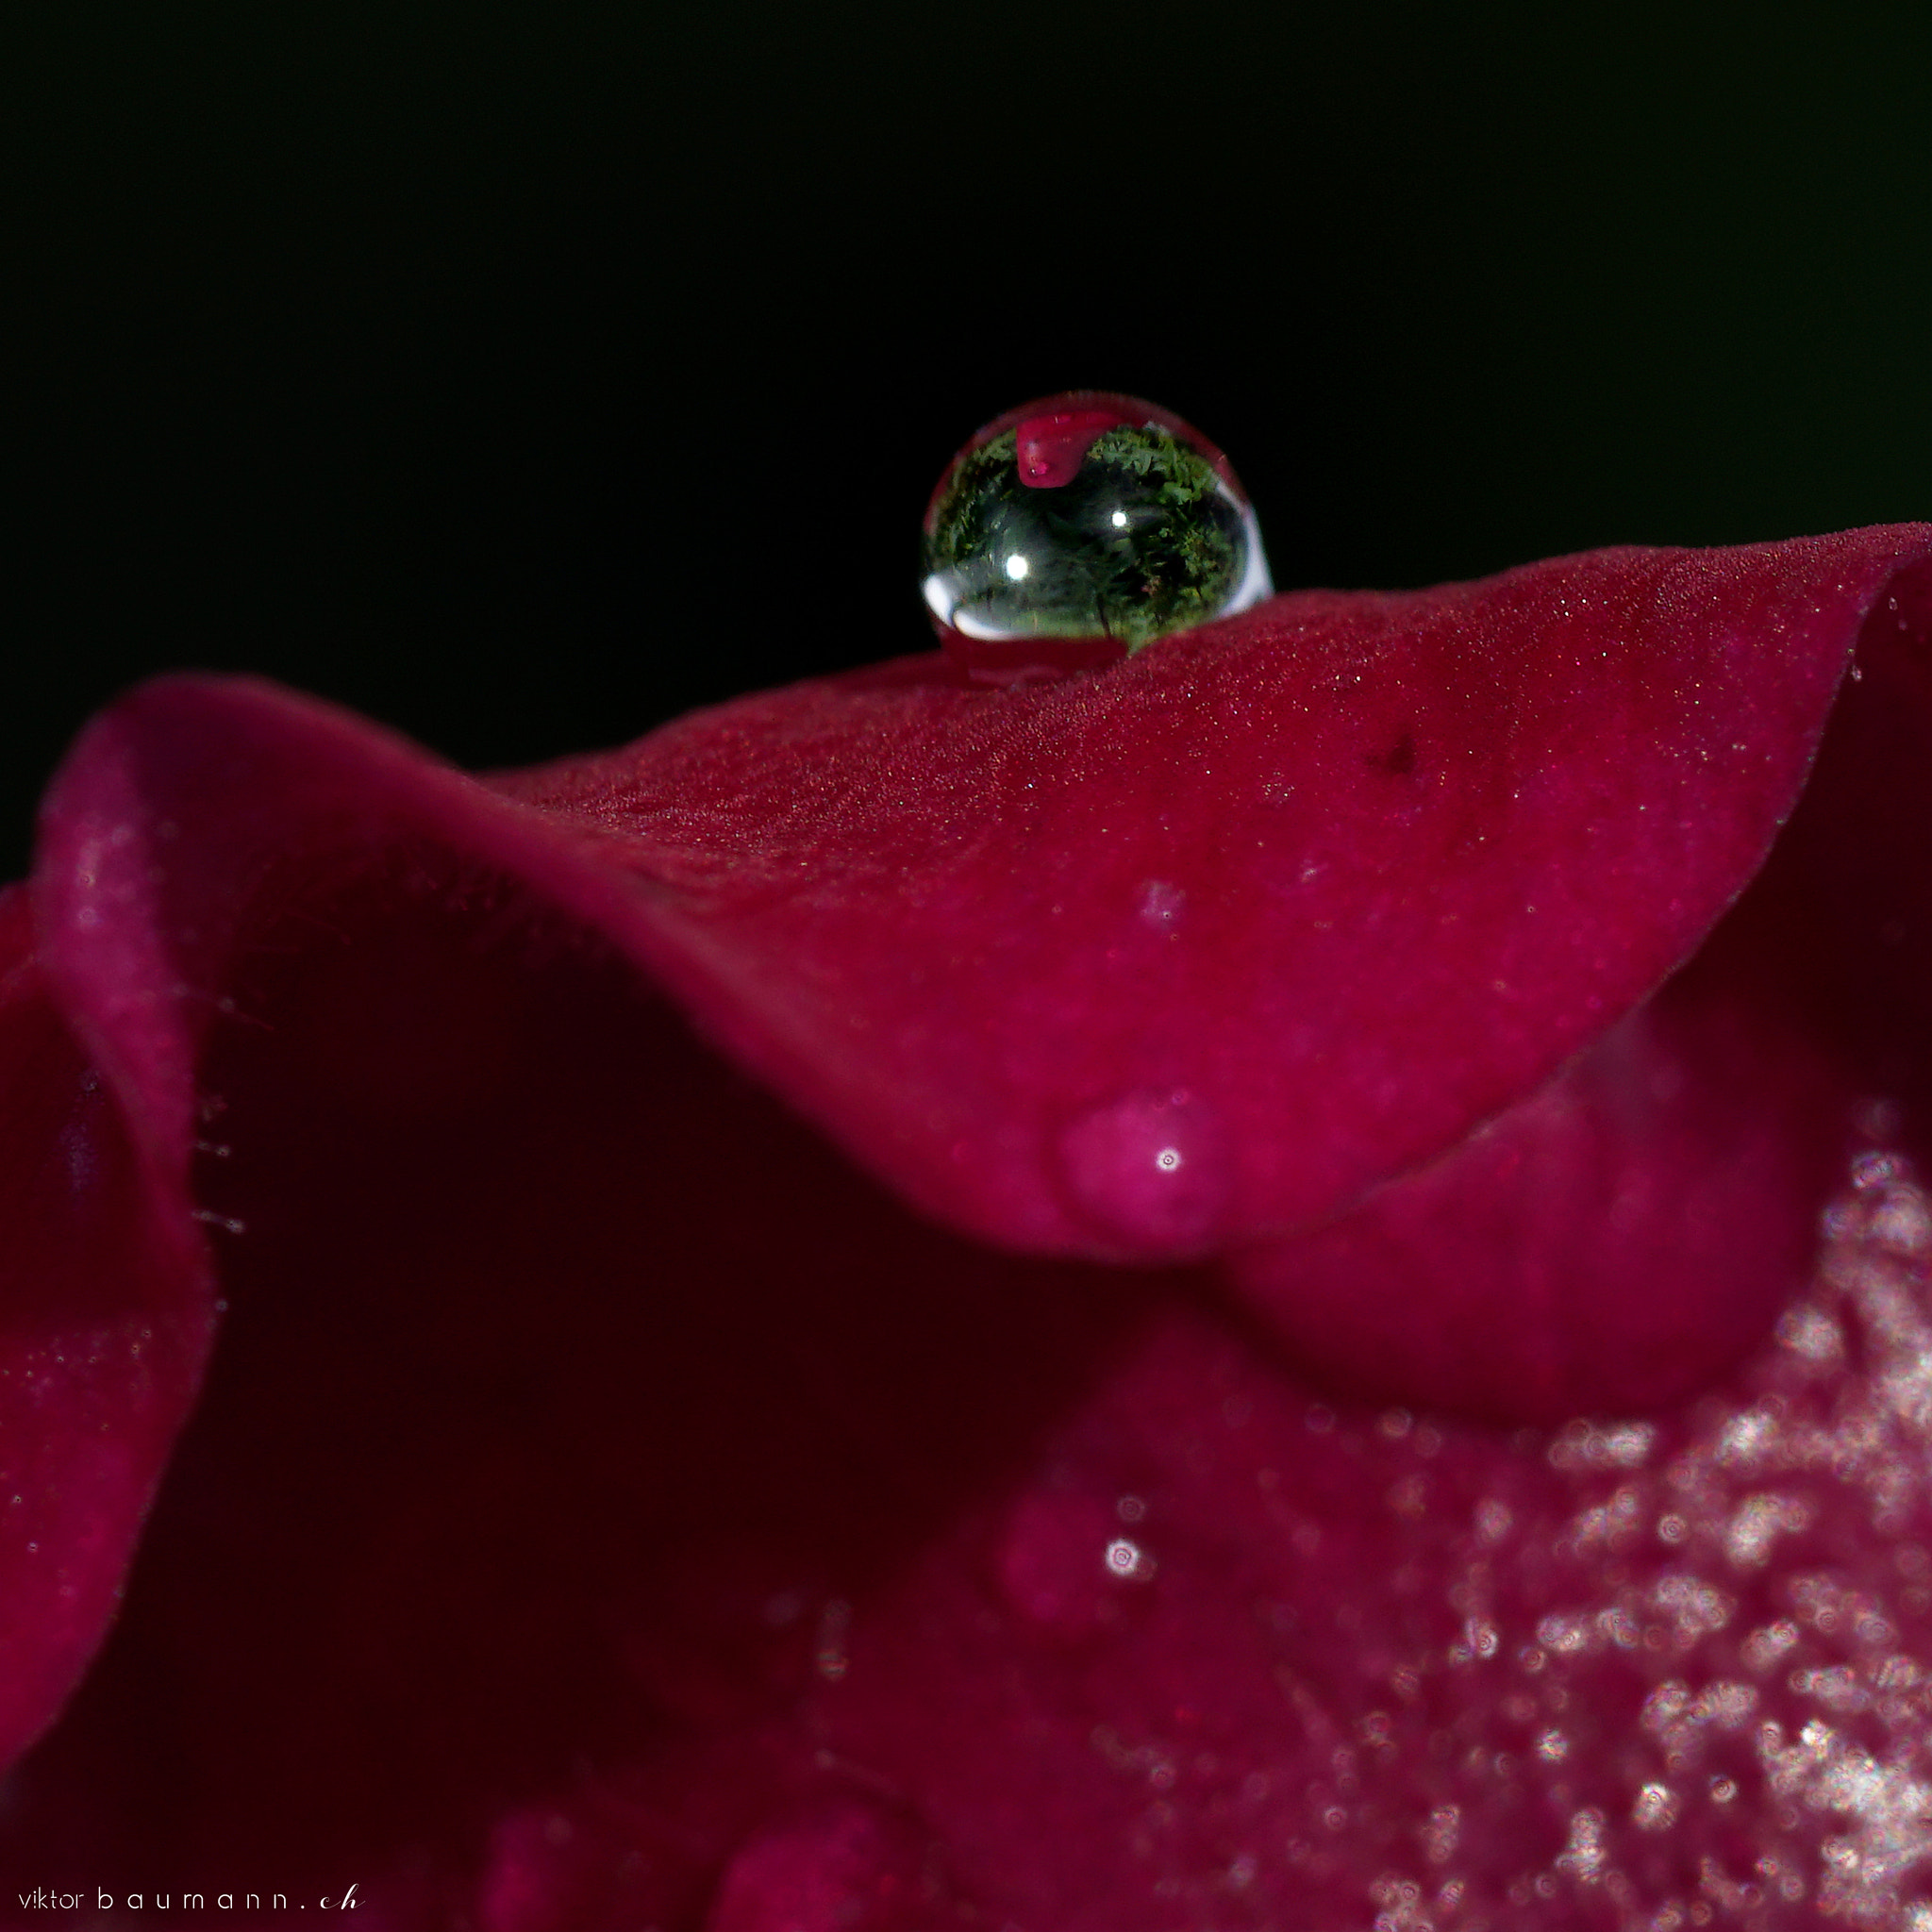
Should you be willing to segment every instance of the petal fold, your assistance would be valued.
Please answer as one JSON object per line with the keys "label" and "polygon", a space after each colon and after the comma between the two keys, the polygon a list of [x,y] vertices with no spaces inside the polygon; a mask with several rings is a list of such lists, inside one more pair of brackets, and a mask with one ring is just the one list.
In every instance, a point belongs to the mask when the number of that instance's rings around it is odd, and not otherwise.
{"label": "petal fold", "polygon": [[1323,1230],[1243,1252],[1227,1264],[1236,1291],[1332,1383],[1374,1399],[1460,1410],[1501,1422],[1554,1424],[1572,1414],[1653,1410],[1703,1388],[1754,1347],[1805,1281],[1816,1250],[1819,1209],[1849,1141],[1852,1099],[1834,1062],[1731,987],[1692,966],[1537,1092],[1424,1169],[1389,1184]]}
{"label": "petal fold", "polygon": [[504,782],[515,797],[608,828],[613,860],[651,885],[654,958],[697,1015],[746,1062],[916,1201],[977,1236],[1022,1247],[1125,1260],[1185,1257],[1310,1225],[1383,1178],[1430,1158],[1537,1086],[1655,989],[1697,945],[1756,872],[1798,795],[1860,622],[1900,568],[1927,551],[1924,525],[1724,551],[1611,551],[1527,567],[1483,582],[1396,595],[1291,594],[1089,677],[1012,691],[963,691],[918,662],[877,675],[799,686],[694,716],[608,758],[566,762]]}
{"label": "petal fold", "polygon": [[[196,1212],[222,1217],[236,1316],[108,1659],[15,1788],[5,1834],[131,1888],[256,1857],[328,1890],[364,1871],[390,1924],[755,1925],[801,1890],[853,1924],[1145,1924],[1315,1912],[1343,1924],[1435,1897],[1529,1926],[1595,1924],[1649,1906],[1793,1877],[1792,1910],[1880,1920],[1932,1859],[1907,1802],[1925,1782],[1927,1200],[1889,1141],[1840,1190],[1827,1267],[1736,1382],[1660,1421],[1524,1436],[1322,1403],[1196,1270],[1133,1274],[1000,1257],[907,1213],[691,1041],[634,970],[898,1192],[968,1233],[1056,1256],[1150,1262],[1227,1250],[1280,1326],[1374,1274],[1374,1223],[1426,1311],[1374,1395],[1485,1374],[1483,1340],[1523,1325],[1539,1409],[1580,1398],[1575,1364],[1624,1343],[1605,1300],[1649,1262],[1780,1282],[1815,1187],[1786,1117],[1814,1111],[1803,1041],[1913,892],[1865,893],[1796,965],[1744,938],[1801,928],[1829,866],[1777,858],[1697,965],[1656,993],[1744,890],[1803,784],[1845,654],[1899,596],[1900,690],[1923,643],[1918,527],[1721,554],[1613,552],[1412,596],[1294,596],[1063,687],[966,692],[928,660],[724,707],[610,756],[479,784],[358,720],[261,685],[177,679],[142,691],[89,729],[51,794],[32,902],[0,897],[0,1059],[24,1124],[0,1152],[10,1250],[0,1337],[0,1452],[32,1478],[40,1533],[0,1527],[14,1736],[42,1725],[92,1645],[206,1348],[209,1284]],[[1635,1199],[1578,1322],[1549,1312],[1548,1279]],[[1715,1175],[1722,1208],[1795,1201],[1799,1223],[1685,1222]],[[1824,796],[1818,854],[1867,822],[1842,773]],[[1502,1254],[1520,1265],[1487,1305],[1457,1299]],[[1821,1822],[1881,1773],[1896,1804]]]}
{"label": "petal fold", "polygon": [[199,1375],[210,1331],[208,1263],[183,1197],[143,1167],[112,1096],[51,1003],[32,955],[26,896],[16,889],[0,894],[0,1761],[11,1757],[52,1721],[112,1617],[132,1547]]}
{"label": "petal fold", "polygon": [[[250,681],[167,680],[138,692],[90,728],[50,795],[37,891],[43,970],[158,1173],[179,1168],[192,1137],[199,1045],[279,898],[425,840],[519,880],[538,900],[596,929],[669,991],[714,1041],[915,1204],[972,1235],[1034,1252],[1117,1261],[1182,1261],[1298,1235],[1454,1148],[1607,1033],[1695,949],[1755,874],[1802,788],[1846,658],[1871,608],[1924,561],[1929,533],[1912,525],[1721,552],[1613,551],[1535,565],[1478,583],[1394,595],[1299,592],[1060,685],[966,690],[937,658],[798,686],[693,716],[621,751],[478,783],[355,718]],[[1541,1362],[1539,1386],[1571,1391],[1522,1286],[1499,1304]],[[1292,1268],[1261,1299],[1293,1314]],[[1732,1349],[1736,1308],[1708,1325]]]}

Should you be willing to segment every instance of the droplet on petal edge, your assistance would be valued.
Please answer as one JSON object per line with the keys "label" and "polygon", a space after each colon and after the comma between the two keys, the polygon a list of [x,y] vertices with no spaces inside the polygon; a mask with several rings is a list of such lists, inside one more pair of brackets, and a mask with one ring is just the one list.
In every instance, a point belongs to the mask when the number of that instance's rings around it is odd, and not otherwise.
{"label": "droplet on petal edge", "polygon": [[1041,681],[1120,660],[1165,635],[1237,613],[1273,593],[1254,510],[1224,456],[1183,420],[1136,397],[1095,391],[1074,391],[1021,406],[982,427],[949,464],[926,509],[922,541],[923,594],[944,648],[977,681],[1000,684]]}

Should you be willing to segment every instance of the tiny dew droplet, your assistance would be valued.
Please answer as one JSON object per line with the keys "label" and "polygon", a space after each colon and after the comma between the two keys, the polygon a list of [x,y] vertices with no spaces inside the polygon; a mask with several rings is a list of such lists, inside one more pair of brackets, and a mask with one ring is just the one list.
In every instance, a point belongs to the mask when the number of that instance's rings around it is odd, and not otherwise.
{"label": "tiny dew droplet", "polygon": [[1111,663],[1169,634],[1237,613],[1273,593],[1254,510],[1224,456],[1183,420],[1138,398],[1100,391],[1073,391],[1009,410],[980,429],[948,466],[926,509],[922,539],[923,595],[945,649],[977,681],[994,683],[1038,681]]}
{"label": "tiny dew droplet", "polygon": [[1150,1258],[1177,1258],[1197,1253],[1211,1242],[1226,1210],[1233,1176],[1224,1130],[1213,1107],[1184,1089],[1141,1091],[1088,1110],[1061,1131],[1058,1151],[1067,1191],[1086,1220]]}

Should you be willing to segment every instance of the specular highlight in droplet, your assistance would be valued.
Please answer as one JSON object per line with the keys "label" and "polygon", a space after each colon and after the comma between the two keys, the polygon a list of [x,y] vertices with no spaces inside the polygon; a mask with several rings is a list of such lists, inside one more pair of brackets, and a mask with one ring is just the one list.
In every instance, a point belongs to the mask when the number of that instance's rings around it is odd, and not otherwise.
{"label": "specular highlight in droplet", "polygon": [[1186,1089],[1141,1091],[1085,1111],[1061,1131],[1058,1151],[1064,1183],[1073,1203],[1095,1226],[1123,1241],[1129,1253],[1151,1259],[1182,1258],[1206,1249],[1224,1217],[1234,1177],[1224,1129],[1213,1106]]}
{"label": "specular highlight in droplet", "polygon": [[922,536],[923,594],[944,647],[976,680],[998,683],[1034,681],[1114,662],[1168,634],[1241,611],[1273,592],[1254,511],[1224,456],[1183,420],[1137,398],[1099,391],[1074,391],[1022,406],[985,425],[952,461],[928,505]]}

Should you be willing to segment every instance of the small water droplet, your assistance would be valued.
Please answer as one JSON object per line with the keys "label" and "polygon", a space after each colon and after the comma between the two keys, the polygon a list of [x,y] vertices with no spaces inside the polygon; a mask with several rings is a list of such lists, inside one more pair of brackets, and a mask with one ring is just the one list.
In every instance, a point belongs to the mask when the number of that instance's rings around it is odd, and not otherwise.
{"label": "small water droplet", "polygon": [[1882,1150],[1874,1150],[1858,1154],[1851,1162],[1851,1181],[1856,1190],[1866,1191],[1889,1185],[1897,1177],[1898,1162],[1891,1153]]}
{"label": "small water droplet", "polygon": [[1141,888],[1138,913],[1143,924],[1156,932],[1170,933],[1178,931],[1187,895],[1182,888],[1158,879],[1148,879]]}
{"label": "small water droplet", "polygon": [[1072,1200],[1093,1224],[1150,1257],[1175,1258],[1198,1252],[1209,1243],[1226,1212],[1233,1176],[1224,1132],[1213,1107],[1185,1089],[1143,1091],[1088,1110],[1063,1131],[1058,1144],[1062,1170]]}
{"label": "small water droplet", "polygon": [[982,427],[948,467],[927,508],[923,534],[923,595],[946,650],[977,680],[998,683],[1028,681],[1113,662],[1165,635],[1248,608],[1273,592],[1254,511],[1224,456],[1184,421],[1140,399],[1108,392],[1075,391],[1024,405]]}
{"label": "small water droplet", "polygon": [[1653,1782],[1642,1785],[1632,1806],[1632,1819],[1639,1828],[1647,1831],[1665,1830],[1675,1822],[1681,1807],[1679,1799],[1670,1788],[1659,1783]]}
{"label": "small water droplet", "polygon": [[1121,1536],[1112,1540],[1106,1547],[1105,1559],[1108,1574],[1124,1581],[1147,1581],[1153,1576],[1156,1567],[1152,1559],[1139,1543]]}
{"label": "small water droplet", "polygon": [[1499,1498],[1485,1498],[1477,1504],[1474,1515],[1475,1527],[1479,1541],[1486,1545],[1496,1545],[1507,1537],[1513,1524],[1513,1512],[1507,1504]]}

